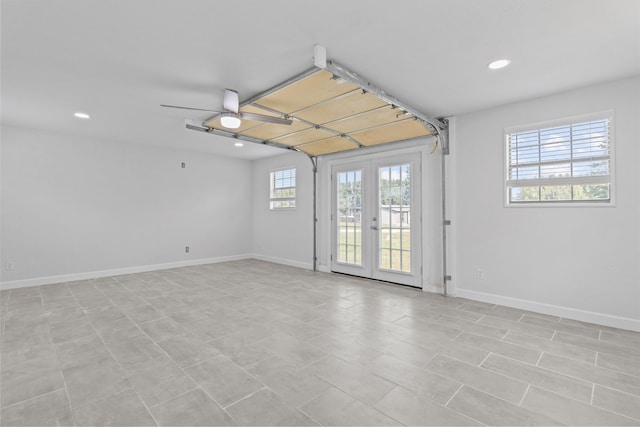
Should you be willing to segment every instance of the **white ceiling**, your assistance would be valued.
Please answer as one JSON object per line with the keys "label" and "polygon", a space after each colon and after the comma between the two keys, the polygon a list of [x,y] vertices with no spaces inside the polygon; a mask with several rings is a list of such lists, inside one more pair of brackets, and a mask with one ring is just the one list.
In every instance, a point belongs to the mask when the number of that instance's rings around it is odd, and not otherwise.
{"label": "white ceiling", "polygon": [[[242,101],[313,66],[313,44],[325,45],[329,56],[410,106],[432,117],[455,115],[589,85],[640,74],[640,0],[319,0],[315,1],[283,0],[1,0],[1,81],[2,123],[92,136],[119,141],[174,147],[250,159],[281,153],[278,149],[246,143],[240,150],[227,138],[184,130],[184,118],[203,119],[208,115],[160,108],[161,103],[219,109],[224,88],[238,89]],[[486,69],[487,62],[504,56],[512,60],[511,67],[493,72]],[[88,122],[73,117],[75,111],[85,111],[93,116]]]}

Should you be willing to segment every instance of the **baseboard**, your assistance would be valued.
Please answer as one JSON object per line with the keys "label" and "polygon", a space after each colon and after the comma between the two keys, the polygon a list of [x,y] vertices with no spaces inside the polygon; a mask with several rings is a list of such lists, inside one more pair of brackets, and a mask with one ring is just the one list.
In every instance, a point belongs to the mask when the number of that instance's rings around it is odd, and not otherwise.
{"label": "baseboard", "polygon": [[475,291],[457,288],[456,295],[458,297],[510,307],[551,315],[564,318],[607,326],[623,329],[636,331],[640,331],[640,319],[635,319],[577,309],[515,298]]}
{"label": "baseboard", "polygon": [[242,254],[238,255],[219,257],[180,261],[159,264],[130,267],[88,272],[76,273],[61,275],[0,282],[0,290],[14,289],[26,287],[68,282],[129,274],[146,272],[207,264],[247,259],[253,258],[252,254]]}
{"label": "baseboard", "polygon": [[309,270],[313,270],[313,262],[303,262],[292,260],[258,254],[252,254],[251,257],[252,258],[263,261],[290,266]]}

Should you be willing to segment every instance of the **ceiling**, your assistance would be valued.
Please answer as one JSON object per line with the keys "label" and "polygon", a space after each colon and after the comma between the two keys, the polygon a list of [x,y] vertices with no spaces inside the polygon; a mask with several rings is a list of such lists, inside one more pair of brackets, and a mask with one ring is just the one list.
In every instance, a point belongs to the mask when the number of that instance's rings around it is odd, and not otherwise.
{"label": "ceiling", "polygon": [[[184,119],[204,121],[211,113],[163,109],[160,104],[182,105],[219,110],[225,87],[238,90],[242,102],[312,67],[314,44],[326,46],[328,56],[428,117],[456,115],[640,74],[640,2],[636,0],[407,0],[327,0],[303,3],[295,0],[212,1],[208,0],[1,0],[1,124],[37,128],[126,142],[200,151],[252,160],[281,153],[280,149],[248,143],[238,149],[230,138],[185,130]],[[505,56],[513,62],[505,70],[489,71],[486,63]],[[72,117],[77,110],[91,114],[90,121]]]}

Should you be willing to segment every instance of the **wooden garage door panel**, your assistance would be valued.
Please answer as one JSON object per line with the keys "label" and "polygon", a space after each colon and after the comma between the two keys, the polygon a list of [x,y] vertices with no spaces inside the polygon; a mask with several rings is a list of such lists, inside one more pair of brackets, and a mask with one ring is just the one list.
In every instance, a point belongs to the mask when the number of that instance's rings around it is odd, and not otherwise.
{"label": "wooden garage door panel", "polygon": [[242,133],[244,135],[265,140],[269,140],[310,128],[309,125],[295,120],[291,125],[271,124],[273,123],[266,124],[266,123],[252,128]]}
{"label": "wooden garage door panel", "polygon": [[278,138],[275,138],[271,141],[286,145],[294,146],[324,139],[334,136],[334,134],[330,132],[323,130],[314,128],[311,128],[289,135]]}
{"label": "wooden garage door panel", "polygon": [[324,124],[365,112],[387,105],[387,103],[376,96],[369,93],[364,93],[359,89],[344,96],[330,100],[319,105],[303,111],[295,113],[296,117],[318,124]]}
{"label": "wooden garage door panel", "polygon": [[385,143],[405,140],[420,137],[431,135],[431,133],[419,120],[410,118],[402,121],[393,123],[376,128],[348,134],[364,146],[376,145]]}
{"label": "wooden garage door panel", "polygon": [[318,141],[297,146],[296,148],[312,156],[317,156],[339,152],[358,148],[358,145],[343,137],[337,136],[319,141]]}
{"label": "wooden garage door panel", "polygon": [[394,122],[403,120],[407,117],[403,115],[402,110],[390,106],[386,107],[380,108],[343,120],[339,120],[326,125],[337,131],[343,133],[348,133],[362,130]]}
{"label": "wooden garage door panel", "polygon": [[313,74],[291,84],[253,102],[254,104],[259,105],[289,114],[298,111],[316,104],[357,89],[357,86],[347,83],[338,84],[331,73],[325,70],[321,70]]}

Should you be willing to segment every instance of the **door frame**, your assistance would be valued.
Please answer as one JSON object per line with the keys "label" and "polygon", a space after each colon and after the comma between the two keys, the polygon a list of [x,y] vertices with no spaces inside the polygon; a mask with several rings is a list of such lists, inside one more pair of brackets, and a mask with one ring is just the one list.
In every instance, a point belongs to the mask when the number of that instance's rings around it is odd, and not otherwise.
{"label": "door frame", "polygon": [[[350,157],[342,159],[330,160],[326,164],[329,183],[328,193],[329,223],[328,230],[330,235],[327,249],[328,271],[334,271],[334,260],[332,255],[336,247],[337,239],[336,223],[337,219],[336,199],[334,192],[337,184],[335,180],[337,173],[356,170],[360,169],[363,186],[362,201],[361,205],[363,213],[361,224],[362,230],[362,266],[341,264],[339,272],[377,280],[381,280],[421,288],[423,287],[424,279],[423,275],[425,259],[425,249],[422,219],[425,202],[424,197],[422,167],[424,160],[424,150],[418,150],[414,149],[394,150],[391,156],[389,152],[375,153],[364,156]],[[420,213],[412,221],[415,225],[412,231],[412,242],[416,242],[415,250],[411,251],[412,273],[407,273],[383,270],[378,268],[379,233],[369,229],[373,224],[372,217],[379,217],[379,208],[377,200],[379,193],[379,168],[387,165],[391,166],[404,163],[411,163],[412,173],[417,179],[412,186],[411,201],[412,205],[417,202]],[[372,210],[365,215],[367,207]],[[367,182],[371,188],[367,190],[366,186]]]}

